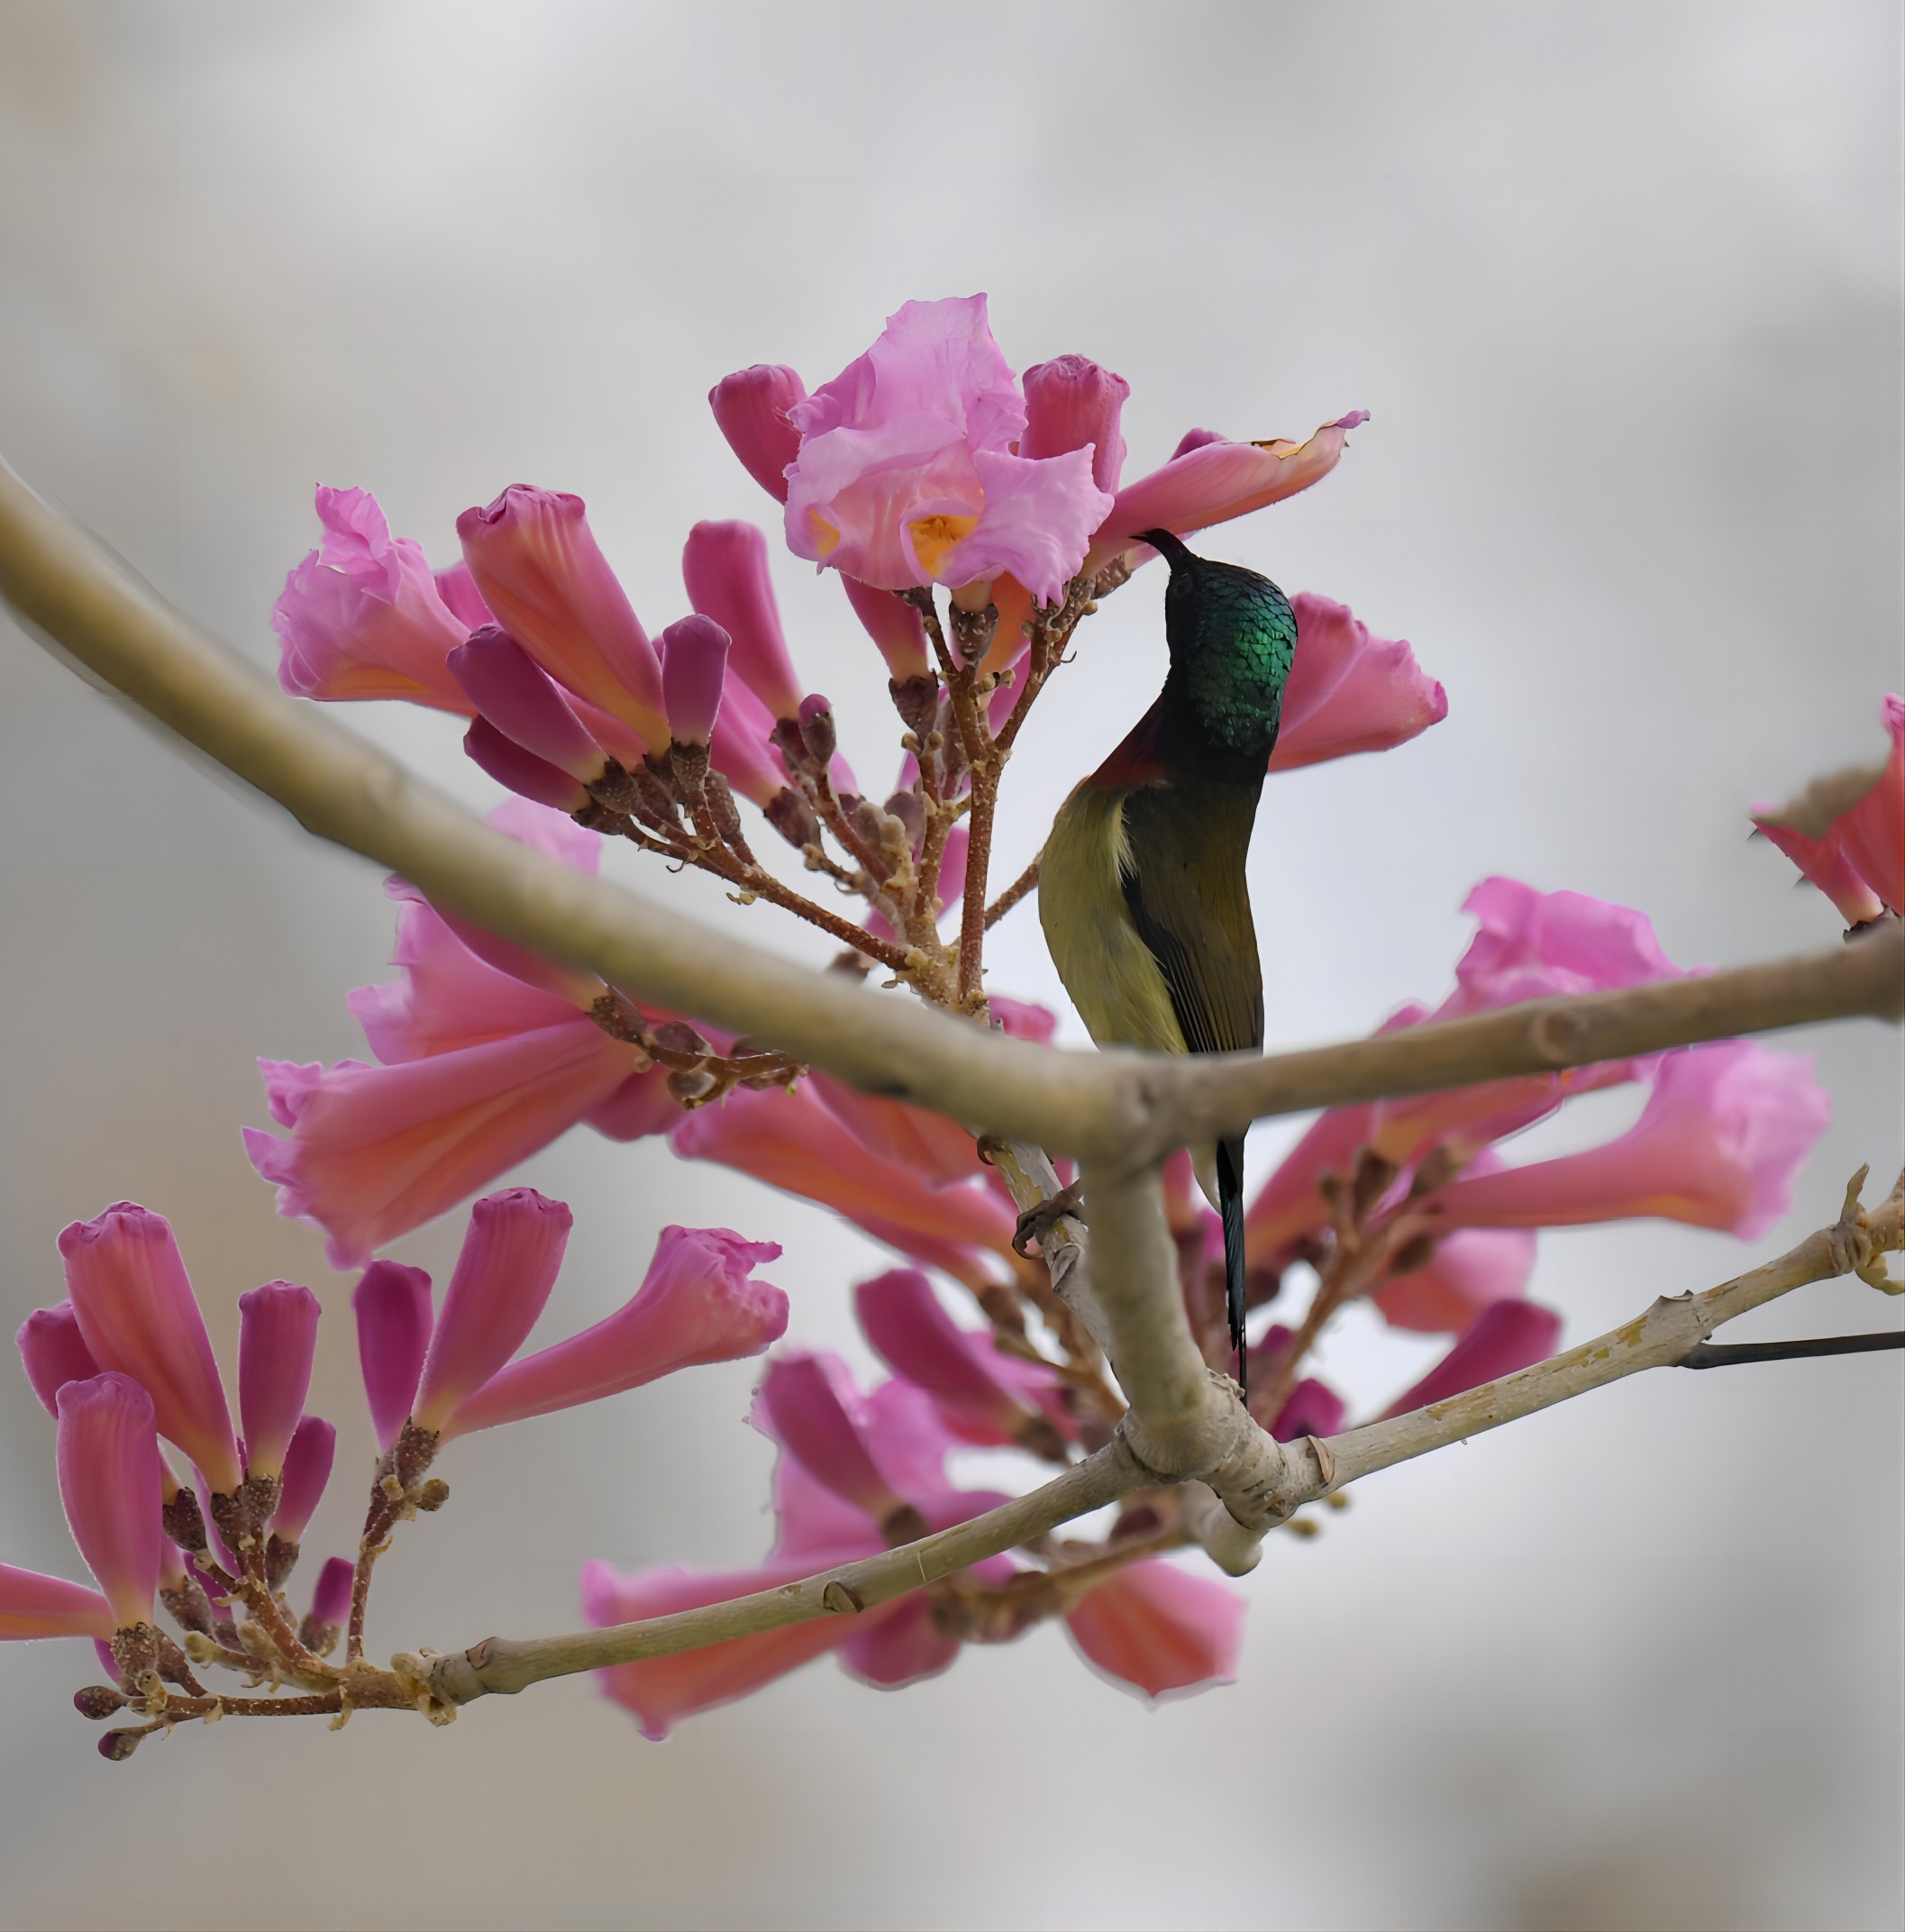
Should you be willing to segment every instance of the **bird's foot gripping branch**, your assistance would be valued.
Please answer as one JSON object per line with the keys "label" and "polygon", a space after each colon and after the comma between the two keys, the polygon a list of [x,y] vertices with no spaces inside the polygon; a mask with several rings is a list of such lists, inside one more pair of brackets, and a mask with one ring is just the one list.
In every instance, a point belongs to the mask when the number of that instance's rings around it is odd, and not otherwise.
{"label": "bird's foot gripping branch", "polygon": [[[572,497],[517,485],[456,520],[461,559],[434,570],[360,489],[320,491],[323,544],[292,571],[276,612],[284,690],[305,698],[411,700],[456,716],[469,754],[511,793],[483,826],[214,644],[9,474],[0,474],[0,590],[59,648],[325,836],[394,870],[401,980],[351,996],[375,1063],[262,1063],[272,1128],[247,1130],[252,1162],[350,1271],[368,1417],[346,1424],[345,1454],[369,1472],[360,1545],[314,1567],[300,1553],[338,1436],[304,1407],[323,1296],[278,1281],[242,1298],[236,1421],[167,1223],[124,1203],[60,1236],[68,1297],[21,1328],[25,1372],[50,1414],[68,1518],[99,1587],[0,1568],[0,1636],[91,1636],[107,1680],[78,1693],[114,1758],[182,1720],[415,1709],[441,1723],[473,1698],[595,1669],[650,1735],[830,1651],[855,1678],[890,1688],[1052,1622],[1105,1677],[1150,1698],[1226,1681],[1236,1669],[1244,1602],[1233,1587],[1274,1528],[1308,1536],[1360,1477],[1647,1367],[1765,1359],[1709,1339],[1724,1321],[1806,1282],[1852,1272],[1887,1290],[1901,1199],[1845,1214],[1779,1260],[1566,1351],[1561,1314],[1529,1297],[1540,1229],[1653,1216],[1757,1240],[1782,1217],[1828,1109],[1809,1060],[1746,1037],[1809,1020],[1900,1015],[1905,712],[1886,699],[1889,761],[1756,821],[1854,925],[1853,942],[1799,961],[1700,973],[1669,960],[1639,911],[1485,875],[1465,902],[1477,927],[1439,1004],[1400,1006],[1369,1039],[1267,1058],[1244,858],[1262,789],[1274,816],[1293,767],[1405,744],[1445,715],[1442,688],[1336,603],[1194,553],[1180,541],[1317,483],[1339,463],[1355,412],[1299,442],[1190,433],[1149,473],[1124,479],[1124,381],[1079,355],[1011,373],[978,298],[907,305],[866,355],[811,395],[789,369],[752,368],[716,386],[716,424],[778,504],[788,547],[834,574],[895,713],[892,780],[865,787],[781,633],[762,532],[738,522],[693,524],[681,560],[686,615],[651,640]],[[490,1191],[519,1161],[582,1125],[734,1168],[834,1209],[898,1260],[852,1290],[877,1382],[798,1346],[770,1354],[749,1419],[777,1444],[772,1546],[717,1574],[583,1567],[583,1633],[369,1660],[377,1565],[425,1551],[461,1436],[781,1344],[788,1299],[756,1275],[780,1250],[725,1229],[665,1229],[642,1290],[593,1328],[522,1353],[557,1280],[568,1210],[525,1188]],[[1166,688],[1120,747],[1090,749],[1053,837],[1002,816],[1006,766],[1047,683],[1096,671],[1087,618],[1160,552],[1171,560]],[[836,971],[805,972],[748,943],[745,911],[713,930],[595,877],[606,849],[716,876],[738,907],[778,906],[840,943]],[[985,932],[1035,890],[1053,956],[1103,1054],[1053,1050],[1054,1016],[986,983]],[[1437,1365],[1404,1391],[1337,1389],[1314,1372],[1313,1346],[1353,1302],[1445,1343]],[[1513,1165],[1501,1148],[1578,1095],[1625,1083],[1640,1089],[1636,1124],[1598,1147]],[[480,1195],[448,1288],[382,1251]],[[1323,1109],[1253,1192],[1242,1175],[1242,1134],[1257,1116]],[[972,1451],[998,1450],[998,1488],[971,1487]],[[1022,869],[995,895],[994,851]]]}

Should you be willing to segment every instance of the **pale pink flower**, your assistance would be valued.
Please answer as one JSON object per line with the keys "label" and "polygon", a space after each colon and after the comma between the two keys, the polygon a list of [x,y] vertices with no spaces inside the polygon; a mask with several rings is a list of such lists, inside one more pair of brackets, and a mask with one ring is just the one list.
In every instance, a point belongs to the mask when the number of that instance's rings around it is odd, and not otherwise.
{"label": "pale pink flower", "polygon": [[907,304],[894,314],[875,345],[834,379],[786,412],[802,439],[788,477],[786,537],[794,552],[886,589],[988,581],[1007,571],[1048,602],[1061,597],[1112,501],[1094,482],[1089,449],[1035,460],[1013,452],[1025,428],[1025,404],[990,332],[984,296]]}
{"label": "pale pink flower", "polygon": [[460,558],[453,564],[434,572],[434,580],[439,596],[456,618],[470,632],[496,623],[495,616],[479,591],[465,562]]}
{"label": "pale pink flower", "polygon": [[1282,770],[1365,752],[1390,749],[1408,741],[1446,716],[1447,703],[1443,686],[1422,672],[1408,642],[1374,638],[1346,606],[1309,593],[1299,593],[1292,601],[1298,624],[1298,643],[1282,704],[1281,730],[1269,768]]}
{"label": "pale pink flower", "polygon": [[312,1372],[321,1305],[310,1288],[278,1280],[240,1295],[239,1397],[248,1476],[274,1477],[282,1473],[286,1452],[302,1417]]}
{"label": "pale pink flower", "polygon": [[125,1374],[108,1372],[87,1381],[68,1382],[59,1391],[57,1464],[60,1493],[74,1542],[105,1593],[118,1628],[150,1621],[161,1563],[160,1469],[152,1399],[143,1387]]}
{"label": "pale pink flower", "polygon": [[1562,1318],[1553,1310],[1521,1299],[1503,1299],[1485,1308],[1437,1365],[1384,1411],[1385,1419],[1436,1403],[1547,1359],[1556,1349],[1562,1331]]}
{"label": "pale pink flower", "polygon": [[776,719],[796,716],[803,692],[788,652],[770,574],[766,537],[755,524],[739,521],[703,521],[692,526],[683,551],[682,574],[693,611],[714,620],[731,638],[731,669]]}
{"label": "pale pink flower", "polygon": [[1089,447],[1093,452],[1093,479],[1101,493],[1116,494],[1126,451],[1120,431],[1121,413],[1131,389],[1124,378],[1081,355],[1067,354],[1028,369],[1022,377],[1026,419],[1017,454],[1035,460]]}
{"label": "pale pink flower", "polygon": [[461,1249],[425,1354],[412,1417],[421,1429],[442,1432],[460,1406],[508,1361],[533,1326],[555,1282],[573,1217],[567,1206],[524,1187],[496,1193],[475,1203]]}
{"label": "pale pink flower", "polygon": [[91,1222],[70,1224],[58,1237],[68,1292],[87,1349],[103,1368],[132,1378],[149,1392],[160,1431],[191,1457],[217,1493],[235,1493],[243,1477],[223,1385],[196,1297],[168,1221],[133,1203],[114,1203]]}
{"label": "pale pink flower", "polygon": [[446,667],[447,653],[462,641],[469,626],[447,605],[417,543],[391,536],[380,506],[366,490],[318,488],[316,509],[325,532],[322,544],[290,572],[271,616],[280,642],[279,682],[287,692],[318,699],[401,698],[467,715],[472,708]]}
{"label": "pale pink flower", "polygon": [[629,726],[648,749],[657,752],[668,743],[658,659],[631,605],[588,528],[582,498],[517,484],[507,488],[488,506],[462,512],[456,524],[472,578],[498,623],[557,683]]}
{"label": "pale pink flower", "polygon": [[1077,1649],[1102,1675],[1155,1701],[1170,1694],[1235,1681],[1244,1607],[1241,1596],[1212,1578],[1187,1572],[1161,1560],[1131,1563],[1095,1587],[1064,1616],[1067,1628]]}
{"label": "pale pink flower", "polygon": [[668,626],[661,638],[665,705],[672,743],[707,746],[721,706],[731,643],[727,632],[715,620],[698,613]]}
{"label": "pale pink flower", "polygon": [[[72,1636],[104,1641],[112,1636],[116,1626],[113,1608],[98,1590],[68,1581],[0,1563],[0,1641],[31,1640]],[[111,1666],[116,1681],[117,1663]]]}
{"label": "pale pink flower", "polygon": [[[1427,1263],[1407,1273],[1390,1276],[1370,1298],[1391,1326],[1425,1333],[1463,1333],[1494,1303],[1524,1296],[1535,1260],[1537,1236],[1532,1229],[1461,1229],[1437,1243]],[[1473,1173],[1499,1170],[1505,1163],[1486,1149],[1467,1171]]]}
{"label": "pale pink flower", "polygon": [[789,420],[789,412],[807,396],[800,376],[786,366],[757,365],[727,376],[710,391],[708,399],[719,428],[749,474],[776,498],[785,504],[789,494],[786,472],[799,452],[800,433]]}
{"label": "pale pink flower", "polygon": [[922,614],[890,590],[867,584],[843,572],[839,579],[852,608],[884,658],[891,679],[895,683],[933,675]]}
{"label": "pale pink flower", "polygon": [[85,1342],[71,1302],[62,1302],[52,1308],[33,1311],[16,1333],[15,1339],[28,1381],[36,1397],[50,1415],[57,1415],[57,1390],[68,1381],[87,1380],[101,1372]]}
{"label": "pale pink flower", "polygon": [[452,1408],[441,1430],[446,1438],[591,1401],[645,1384],[690,1366],[758,1355],[784,1334],[789,1308],[782,1291],[752,1276],[751,1270],[780,1257],[779,1244],[751,1243],[725,1229],[664,1228],[644,1280],[633,1298],[621,1309],[575,1336],[501,1368]]}
{"label": "pale pink flower", "polygon": [[1788,1208],[1797,1171],[1830,1118],[1829,1100],[1813,1079],[1811,1057],[1775,1053],[1750,1042],[1732,1041],[1677,1051],[1663,1057],[1642,1118],[1627,1133],[1601,1146],[1503,1171],[1456,1180],[1432,1197],[1433,1210],[1445,1226],[1513,1227],[1573,1225],[1654,1216],[1727,1231],[1746,1239],[1766,1231]]}
{"label": "pale pink flower", "polygon": [[317,1416],[306,1414],[300,1418],[284,1455],[280,1497],[270,1525],[274,1535],[292,1545],[297,1544],[328,1483],[334,1462],[336,1434],[333,1425]]}
{"label": "pale pink flower", "polygon": [[391,1447],[411,1413],[433,1324],[431,1279],[424,1270],[381,1259],[365,1270],[352,1295],[360,1369],[378,1450]]}

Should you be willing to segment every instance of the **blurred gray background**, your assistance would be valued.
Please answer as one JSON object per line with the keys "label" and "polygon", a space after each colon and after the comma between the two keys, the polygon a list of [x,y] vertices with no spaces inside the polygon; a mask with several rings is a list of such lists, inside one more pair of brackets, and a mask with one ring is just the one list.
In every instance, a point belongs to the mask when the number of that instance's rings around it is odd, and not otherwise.
{"label": "blurred gray background", "polygon": [[[1330,1040],[1447,987],[1469,886],[1495,870],[1645,907],[1679,962],[1732,963],[1834,942],[1836,918],[1746,827],[1746,807],[1882,747],[1875,714],[1900,668],[1900,36],[1895,5],[96,5],[0,3],[0,449],[178,602],[264,662],[282,573],[314,540],[312,483],[364,484],[442,562],[458,511],[519,478],[577,491],[652,627],[679,615],[679,544],[697,516],[771,515],[713,428],[703,396],[731,367],[785,360],[817,384],[866,346],[902,299],[983,288],[1014,366],[1078,349],[1127,376],[1133,474],[1193,425],[1296,436],[1354,406],[1374,415],[1324,487],[1217,535],[1210,548],[1344,600],[1447,682],[1450,718],[1411,747],[1274,780],[1253,859],[1276,1044]],[[582,1681],[474,1706],[448,1734],[394,1718],[187,1731],[109,1768],[67,1700],[95,1671],[78,1645],[0,1651],[0,1918],[8,1926],[1896,1927],[1900,1918],[1900,1370],[1895,1357],[1645,1379],[1372,1481],[1315,1545],[1275,1538],[1254,1578],[1241,1684],[1153,1712],[1095,1681],[1051,1628],[899,1697],[854,1687],[825,1662],[653,1747]],[[264,1118],[252,1059],[360,1052],[342,994],[386,972],[392,917],[375,873],[189,762],[5,625],[0,1202],[5,1327],[58,1295],[57,1229],[129,1196],[171,1216],[227,1352],[237,1292],[274,1274],[312,1280],[332,1306],[314,1402],[342,1424],[342,1470],[306,1548],[348,1547],[368,1446],[343,1294],[310,1230],[275,1218],[236,1132]],[[766,1447],[740,1424],[752,1372],[741,1364],[456,1446],[450,1509],[406,1531],[378,1577],[378,1649],[570,1627],[581,1559],[738,1566],[764,1547]],[[542,1334],[569,1333],[626,1297],[663,1222],[702,1220],[780,1241],[800,1338],[853,1349],[846,1290],[878,1257],[825,1216],[734,1177],[579,1133],[521,1171],[578,1210],[571,1257]],[[1832,1215],[1848,1171],[1900,1162],[1899,1034],[1860,1023],[1780,1043],[1817,1053],[1837,1113],[1783,1224],[1757,1243],[1650,1225],[1544,1236],[1536,1287],[1579,1337],[1770,1254]],[[1157,581],[1139,581],[1094,622],[1008,779],[999,876],[1031,854],[1060,797],[1148,702],[1162,667]],[[796,654],[865,774],[893,755],[879,665],[830,584],[778,560]],[[44,1414],[0,1371],[0,1554],[71,1574]],[[1378,1407],[1436,1353],[1355,1314],[1328,1343],[1327,1372]],[[351,719],[475,805],[494,801],[444,719],[371,706]],[[1763,1312],[1749,1333],[1833,1332],[1897,1321],[1865,1288],[1837,1283]],[[999,930],[995,983],[1059,998],[1029,910]],[[798,952],[805,936],[639,868],[626,876]],[[1542,1133],[1554,1148],[1612,1131],[1635,1106],[1616,1095]],[[460,1220],[396,1250],[442,1269]],[[1296,1124],[1259,1130],[1258,1171]]]}

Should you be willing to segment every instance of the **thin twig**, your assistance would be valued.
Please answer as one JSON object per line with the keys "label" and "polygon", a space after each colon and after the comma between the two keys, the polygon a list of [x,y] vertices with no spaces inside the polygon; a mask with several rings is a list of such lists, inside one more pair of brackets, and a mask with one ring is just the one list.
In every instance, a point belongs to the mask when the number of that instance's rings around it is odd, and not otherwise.
{"label": "thin twig", "polygon": [[987,909],[984,917],[985,928],[989,930],[1018,904],[1035,891],[1038,884],[1043,857],[1042,850],[1030,862],[1017,879],[998,896]]}

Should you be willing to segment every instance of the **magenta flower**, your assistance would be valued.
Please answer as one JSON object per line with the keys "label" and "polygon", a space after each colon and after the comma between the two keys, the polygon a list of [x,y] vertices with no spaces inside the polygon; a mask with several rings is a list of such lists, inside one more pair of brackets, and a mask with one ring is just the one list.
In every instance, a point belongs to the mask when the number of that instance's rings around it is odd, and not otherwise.
{"label": "magenta flower", "polygon": [[356,1319],[360,1368],[378,1450],[391,1447],[412,1410],[433,1324],[430,1276],[424,1271],[387,1260],[371,1262],[352,1293],[352,1307]]}
{"label": "magenta flower", "polygon": [[1753,1237],[1768,1229],[1790,1207],[1793,1178],[1830,1117],[1829,1101],[1812,1077],[1811,1057],[1778,1053],[1749,1042],[1733,1041],[1677,1051],[1663,1057],[1645,1112],[1633,1129],[1602,1146],[1503,1171],[1457,1180],[1434,1196],[1434,1210],[1446,1226],[1508,1227],[1574,1225],[1638,1217],[1659,1217]]}
{"label": "magenta flower", "polygon": [[1327,1437],[1342,1429],[1347,1408],[1342,1397],[1318,1379],[1306,1378],[1297,1382],[1277,1416],[1271,1432],[1279,1442],[1290,1442],[1307,1435]]}
{"label": "magenta flower", "polygon": [[1078,1651],[1107,1680],[1132,1688],[1154,1701],[1171,1694],[1235,1681],[1244,1605],[1237,1593],[1210,1577],[1191,1573],[1160,1560],[1133,1563],[1095,1587],[1064,1616],[1068,1631]]}
{"label": "magenta flower", "polygon": [[557,683],[632,728],[645,746],[657,752],[668,742],[658,660],[630,602],[589,532],[582,498],[517,484],[507,488],[488,506],[462,512],[456,525],[474,582],[499,624]]}
{"label": "magenta flower", "polygon": [[1091,449],[1093,480],[1100,493],[1116,494],[1126,451],[1120,431],[1121,413],[1131,389],[1125,379],[1082,355],[1066,354],[1025,370],[1023,380],[1026,420],[1016,453],[1025,458],[1037,460]]}
{"label": "magenta flower", "polygon": [[333,1557],[327,1560],[320,1571],[314,1589],[309,1616],[312,1623],[335,1630],[344,1625],[350,1615],[354,1572],[354,1565],[346,1558]]}
{"label": "magenta flower", "polygon": [[[116,1626],[114,1608],[97,1590],[0,1563],[0,1641],[31,1640],[72,1636],[109,1640]],[[111,1667],[116,1680],[116,1663]]]}
{"label": "magenta flower", "polygon": [[786,1331],[789,1304],[781,1290],[752,1277],[750,1270],[780,1257],[779,1244],[750,1243],[725,1229],[664,1228],[643,1285],[624,1308],[575,1336],[501,1368],[451,1409],[441,1430],[446,1438],[564,1408],[630,1390],[688,1367],[760,1354]]}
{"label": "magenta flower", "polygon": [[294,1546],[298,1543],[327,1485],[334,1462],[336,1430],[331,1423],[314,1415],[305,1415],[299,1421],[284,1454],[280,1496],[269,1526],[276,1537]]}
{"label": "magenta flower", "polygon": [[101,1369],[85,1343],[72,1303],[64,1301],[52,1308],[33,1311],[16,1333],[15,1340],[30,1385],[49,1415],[57,1415],[56,1393],[68,1381],[87,1380],[99,1373]]}
{"label": "magenta flower", "polygon": [[445,667],[449,652],[462,642],[469,627],[446,603],[417,543],[392,536],[376,499],[363,489],[318,488],[316,509],[325,532],[323,543],[290,572],[271,616],[280,642],[279,680],[287,692],[318,699],[401,698],[467,715],[472,707]]}
{"label": "magenta flower", "polygon": [[273,1478],[282,1473],[286,1452],[302,1417],[312,1371],[321,1306],[311,1289],[278,1280],[240,1295],[239,1396],[248,1475]]}
{"label": "magenta flower", "polygon": [[1300,593],[1292,600],[1299,628],[1298,647],[1283,700],[1281,725],[1270,769],[1282,770],[1365,752],[1387,750],[1408,741],[1446,716],[1447,703],[1443,686],[1422,672],[1407,642],[1375,639],[1344,606],[1310,593]]}
{"label": "magenta flower", "polygon": [[663,688],[671,740],[680,744],[706,746],[710,741],[721,706],[731,642],[726,631],[710,617],[697,614],[670,625],[662,635]]}
{"label": "magenta flower", "polygon": [[138,1382],[123,1373],[108,1372],[87,1381],[68,1382],[59,1391],[57,1464],[60,1493],[74,1541],[105,1595],[117,1628],[150,1621],[161,1564],[160,1468],[152,1399]]}
{"label": "magenta flower", "polygon": [[884,658],[891,679],[898,684],[933,674],[922,615],[890,591],[865,584],[852,576],[843,575],[840,579],[852,608]]}
{"label": "magenta flower", "polygon": [[1518,1298],[1495,1301],[1472,1323],[1445,1356],[1384,1412],[1384,1419],[1427,1407],[1547,1359],[1556,1349],[1563,1327],[1560,1316],[1545,1307]]}
{"label": "magenta flower", "polygon": [[462,743],[466,755],[483,771],[506,789],[534,803],[568,815],[582,811],[592,802],[587,788],[562,768],[553,765],[514,742],[488,720],[479,716],[469,724]]}
{"label": "magenta flower", "polygon": [[731,668],[775,719],[796,716],[802,692],[787,648],[769,571],[766,537],[758,527],[746,522],[703,522],[693,525],[683,551],[682,574],[693,611],[712,619],[732,640]]}
{"label": "magenta flower", "polygon": [[799,375],[785,366],[757,365],[727,376],[710,391],[708,399],[718,426],[749,474],[782,504],[789,496],[786,471],[798,454],[801,434],[789,419],[790,411],[807,396]]}
{"label": "magenta flower", "polygon": [[1093,483],[1089,449],[1035,459],[1013,453],[1026,426],[1025,404],[989,330],[984,296],[907,304],[894,314],[875,345],[833,380],[785,411],[801,442],[788,475],[786,532],[793,551],[888,590],[942,583],[956,588],[1011,573],[1035,595],[1054,602],[1076,571],[1112,500]]}
{"label": "magenta flower", "polygon": [[1871,922],[1887,910],[1905,916],[1905,700],[1890,694],[1883,699],[1882,721],[1892,743],[1888,760],[1873,770],[1846,772],[1818,783],[1788,807],[1755,807],[1753,816],[1757,828],[1831,900],[1850,926]]}
{"label": "magenta flower", "polygon": [[[1438,1242],[1427,1263],[1407,1273],[1392,1276],[1373,1292],[1372,1299],[1390,1326],[1417,1332],[1463,1334],[1494,1304],[1524,1296],[1535,1260],[1537,1236],[1531,1229],[1463,1229]],[[1472,1174],[1499,1170],[1505,1163],[1486,1149],[1468,1169]]]}
{"label": "magenta flower", "polygon": [[[465,743],[473,761],[484,766],[490,742],[480,727],[487,725],[519,750],[560,770],[581,787],[603,776],[608,753],[552,680],[507,633],[492,624],[477,630],[449,656],[450,670],[480,715]],[[639,756],[641,742],[624,730],[619,741],[628,757]],[[579,794],[588,803],[586,789]]]}
{"label": "magenta flower", "polygon": [[466,1235],[425,1354],[413,1418],[422,1429],[442,1432],[460,1406],[510,1359],[533,1326],[553,1287],[573,1217],[566,1205],[545,1198],[532,1189],[516,1188],[485,1198],[474,1205]]}
{"label": "magenta flower", "polygon": [[121,1202],[89,1222],[70,1224],[58,1237],[70,1299],[87,1347],[103,1368],[133,1379],[149,1392],[160,1432],[183,1450],[204,1473],[214,1493],[236,1493],[243,1477],[223,1386],[198,1305],[168,1221],[135,1204]]}
{"label": "magenta flower", "polygon": [[874,1459],[866,1415],[845,1364],[834,1356],[801,1352],[785,1354],[772,1362],[755,1395],[754,1421],[830,1491],[881,1525],[908,1506]]}

